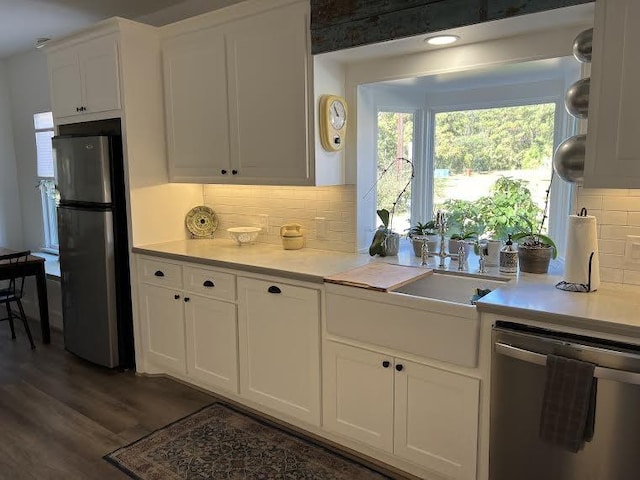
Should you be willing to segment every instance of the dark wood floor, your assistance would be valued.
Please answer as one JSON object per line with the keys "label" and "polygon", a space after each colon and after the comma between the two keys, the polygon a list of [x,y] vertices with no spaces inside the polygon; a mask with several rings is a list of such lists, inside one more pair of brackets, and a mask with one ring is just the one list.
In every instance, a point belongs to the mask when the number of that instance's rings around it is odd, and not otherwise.
{"label": "dark wood floor", "polygon": [[43,345],[39,337],[39,327],[34,325],[31,329],[36,339],[36,350],[31,350],[24,331],[16,324],[17,339],[12,342],[8,322],[0,322],[0,479],[14,480],[31,479],[124,479],[128,477],[102,459],[104,455],[196,410],[213,402],[213,397],[168,379],[137,376],[131,372],[116,372],[89,364],[64,350],[61,335],[52,331],[52,345]]}

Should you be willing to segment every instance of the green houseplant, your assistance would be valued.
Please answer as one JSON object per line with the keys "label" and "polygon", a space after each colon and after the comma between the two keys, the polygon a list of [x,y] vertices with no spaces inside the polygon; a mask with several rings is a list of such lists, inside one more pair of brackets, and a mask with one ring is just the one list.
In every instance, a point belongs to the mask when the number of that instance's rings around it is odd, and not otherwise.
{"label": "green houseplant", "polygon": [[468,258],[470,252],[473,241],[477,239],[478,234],[476,231],[468,230],[463,230],[460,232],[451,234],[449,239],[448,248],[449,253],[455,254],[458,253],[459,241],[464,241],[465,254]]}
{"label": "green houseplant", "polygon": [[411,241],[415,256],[420,257],[424,238],[426,236],[427,246],[430,252],[435,252],[437,245],[437,228],[434,220],[430,220],[425,223],[418,222],[409,229],[407,236]]}
{"label": "green houseplant", "polygon": [[399,246],[399,235],[393,232],[390,227],[392,216],[388,210],[384,209],[377,210],[377,214],[383,224],[376,231],[369,249],[369,254],[372,256],[376,255],[383,256],[390,256],[397,255]]}
{"label": "green houseplant", "polygon": [[550,260],[557,258],[557,247],[554,241],[548,236],[542,233],[543,226],[547,216],[549,196],[554,175],[552,175],[549,186],[546,191],[546,196],[544,209],[539,224],[536,229],[533,223],[529,218],[522,216],[521,219],[526,228],[522,228],[511,236],[513,240],[518,242],[518,258],[520,271],[530,273],[542,274],[547,273]]}

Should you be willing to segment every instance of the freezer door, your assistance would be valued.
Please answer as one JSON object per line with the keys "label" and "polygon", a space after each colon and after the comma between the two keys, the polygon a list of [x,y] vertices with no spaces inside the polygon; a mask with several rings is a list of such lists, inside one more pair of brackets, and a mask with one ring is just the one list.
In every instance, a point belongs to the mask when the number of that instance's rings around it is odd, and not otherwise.
{"label": "freezer door", "polygon": [[71,352],[92,362],[109,367],[118,366],[118,342],[113,227],[112,211],[90,210],[66,207],[59,207],[58,212],[64,336],[65,348]]}
{"label": "freezer door", "polygon": [[111,178],[109,161],[110,157],[110,138],[106,136],[89,136],[85,137],[53,137],[54,162],[57,187],[60,192],[60,203],[78,202],[97,203],[111,203]]}

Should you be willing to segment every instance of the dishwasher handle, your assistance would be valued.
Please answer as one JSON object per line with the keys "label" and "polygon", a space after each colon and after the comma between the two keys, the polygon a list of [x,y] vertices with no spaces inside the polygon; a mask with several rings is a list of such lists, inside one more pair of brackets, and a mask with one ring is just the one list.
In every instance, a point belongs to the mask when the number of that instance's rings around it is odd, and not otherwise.
{"label": "dishwasher handle", "polygon": [[[546,366],[547,359],[546,355],[515,347],[504,343],[496,342],[494,345],[494,351],[499,354],[515,359],[542,366]],[[640,373],[626,371],[596,366],[594,372],[594,377],[596,378],[614,381],[627,384],[640,385]]]}

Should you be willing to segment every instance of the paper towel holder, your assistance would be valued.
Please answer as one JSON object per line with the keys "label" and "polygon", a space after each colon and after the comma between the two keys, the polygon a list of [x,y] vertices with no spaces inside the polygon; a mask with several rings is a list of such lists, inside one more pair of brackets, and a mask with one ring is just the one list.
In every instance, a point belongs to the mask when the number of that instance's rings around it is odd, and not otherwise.
{"label": "paper towel holder", "polygon": [[[593,259],[595,252],[592,251],[589,258],[588,277],[588,281],[586,284],[580,283],[574,283],[563,281],[556,284],[555,287],[559,289],[564,291],[584,293],[588,293],[592,291],[591,288],[592,264]],[[586,211],[587,210],[583,208],[585,215],[582,215],[582,211],[580,217],[581,216],[586,216]]]}

